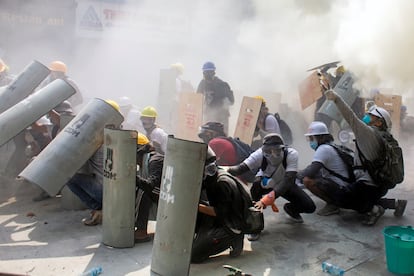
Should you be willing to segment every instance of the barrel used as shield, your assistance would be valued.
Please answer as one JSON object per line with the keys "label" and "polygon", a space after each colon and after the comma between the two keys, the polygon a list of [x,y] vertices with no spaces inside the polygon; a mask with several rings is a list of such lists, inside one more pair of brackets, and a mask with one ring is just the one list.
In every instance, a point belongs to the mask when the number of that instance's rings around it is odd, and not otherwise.
{"label": "barrel used as shield", "polygon": [[105,125],[113,125],[117,128],[122,123],[123,119],[122,115],[113,107],[105,101],[101,99],[95,98],[90,101],[79,113],[50,143],[19,175],[21,177],[39,186],[51,196],[56,195],[59,191],[67,182],[83,165],[103,143],[103,133]]}
{"label": "barrel used as shield", "polygon": [[207,149],[207,144],[168,137],[167,150],[165,157],[163,169],[159,203],[158,207],[156,233],[153,245],[152,256],[151,271],[153,275],[188,275],[190,266],[192,245],[193,241],[197,213]]}
{"label": "barrel used as shield", "polygon": [[[354,80],[352,76],[349,72],[345,72],[341,79],[338,82],[334,89],[336,93],[340,95],[350,107],[354,102],[358,96],[357,90],[353,89]],[[333,101],[325,101],[317,112],[324,114],[334,120],[340,125],[343,119],[343,117],[336,105]]]}
{"label": "barrel used as shield", "polygon": [[60,103],[75,93],[76,91],[70,84],[63,80],[58,79],[29,96],[17,104],[0,114],[0,146],[8,141],[33,123]]}
{"label": "barrel used as shield", "polygon": [[133,247],[135,243],[134,238],[135,214],[135,183],[137,166],[136,159],[137,132],[132,130],[122,130],[105,128],[104,133],[104,169],[103,192],[103,218],[102,222],[103,234],[103,243],[109,246],[118,248]]}
{"label": "barrel used as shield", "polygon": [[5,87],[2,88],[0,92],[0,113],[1,113],[18,103],[32,93],[39,84],[49,75],[50,71],[46,66],[37,61],[34,61],[26,67],[16,78],[15,80]]}

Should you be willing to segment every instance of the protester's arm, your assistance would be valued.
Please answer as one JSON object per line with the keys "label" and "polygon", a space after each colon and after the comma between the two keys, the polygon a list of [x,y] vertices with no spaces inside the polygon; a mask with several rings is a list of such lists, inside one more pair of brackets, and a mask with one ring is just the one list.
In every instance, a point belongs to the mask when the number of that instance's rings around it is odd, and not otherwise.
{"label": "protester's arm", "polygon": [[213,207],[202,204],[199,204],[198,209],[199,212],[205,214],[209,216],[216,216],[216,215],[215,211]]}

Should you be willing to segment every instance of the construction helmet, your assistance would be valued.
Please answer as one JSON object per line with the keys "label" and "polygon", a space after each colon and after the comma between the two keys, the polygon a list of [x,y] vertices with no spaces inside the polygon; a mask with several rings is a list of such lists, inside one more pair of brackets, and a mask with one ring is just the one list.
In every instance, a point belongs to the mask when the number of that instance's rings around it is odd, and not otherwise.
{"label": "construction helmet", "polygon": [[55,71],[65,73],[65,75],[67,71],[67,67],[63,62],[59,61],[54,61],[50,63],[49,68],[51,71]]}
{"label": "construction helmet", "polygon": [[119,112],[120,112],[120,108],[118,104],[118,103],[113,100],[108,99],[104,101],[106,102]]}
{"label": "construction helmet", "polygon": [[155,108],[151,106],[148,106],[144,108],[141,112],[141,117],[145,117],[156,118],[157,116],[157,112]]}
{"label": "construction helmet", "polygon": [[8,66],[6,65],[2,59],[0,59],[0,73],[1,73],[8,70]]}
{"label": "construction helmet", "polygon": [[215,71],[216,69],[215,64],[212,62],[209,61],[205,63],[204,64],[202,68],[203,71]]}
{"label": "construction helmet", "polygon": [[386,125],[385,127],[388,129],[391,129],[392,125],[392,123],[390,115],[388,111],[383,108],[379,107],[374,105],[369,109],[368,114],[375,116],[379,118],[383,119]]}
{"label": "construction helmet", "polygon": [[177,62],[177,63],[172,64],[170,65],[171,69],[175,69],[179,74],[183,74],[184,70],[184,68],[183,64]]}
{"label": "construction helmet", "polygon": [[142,133],[138,133],[137,138],[137,145],[138,145],[142,146],[147,144],[150,143],[149,139],[143,134]]}
{"label": "construction helmet", "polygon": [[308,129],[308,132],[304,135],[307,136],[312,136],[319,135],[330,134],[327,127],[325,123],[319,121],[315,121],[311,123]]}
{"label": "construction helmet", "polygon": [[254,98],[261,100],[263,104],[266,104],[266,102],[262,96],[254,96]]}
{"label": "construction helmet", "polygon": [[345,73],[345,71],[346,71],[344,66],[342,65],[338,67],[337,66],[336,72],[337,76],[338,74],[341,75]]}

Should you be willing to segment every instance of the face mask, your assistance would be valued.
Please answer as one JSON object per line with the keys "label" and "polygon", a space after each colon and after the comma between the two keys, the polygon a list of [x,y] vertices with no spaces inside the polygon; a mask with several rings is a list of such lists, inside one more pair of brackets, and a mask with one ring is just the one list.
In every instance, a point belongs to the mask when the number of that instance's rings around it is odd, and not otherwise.
{"label": "face mask", "polygon": [[318,145],[317,141],[314,140],[309,142],[310,147],[314,150],[317,150],[315,149],[319,146]]}
{"label": "face mask", "polygon": [[367,114],[366,113],[362,119],[363,122],[368,125],[371,121],[371,117]]}
{"label": "face mask", "polygon": [[270,155],[272,156],[268,157],[265,156],[269,162],[272,166],[278,166],[282,163],[283,159],[283,155],[277,155],[279,156]]}

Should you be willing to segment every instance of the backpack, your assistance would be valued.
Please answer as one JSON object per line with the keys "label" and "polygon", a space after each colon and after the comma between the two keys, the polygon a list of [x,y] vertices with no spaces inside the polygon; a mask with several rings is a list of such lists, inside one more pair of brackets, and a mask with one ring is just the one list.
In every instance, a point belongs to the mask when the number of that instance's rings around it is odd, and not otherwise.
{"label": "backpack", "polygon": [[291,145],[293,142],[293,137],[292,132],[288,124],[282,119],[281,119],[279,114],[275,112],[274,116],[278,122],[281,133],[281,135],[286,145]]}
{"label": "backpack", "polygon": [[225,139],[231,142],[232,143],[237,155],[237,162],[238,164],[242,162],[248,157],[250,156],[250,155],[253,151],[250,146],[242,141],[237,137],[234,138],[230,137],[222,137]]}
{"label": "backpack", "polygon": [[329,145],[333,147],[336,151],[346,166],[348,173],[349,177],[345,177],[329,169],[323,165],[324,168],[331,174],[341,179],[346,182],[351,183],[355,182],[354,165],[354,151],[351,149],[343,145],[339,145],[334,143],[330,143],[326,144]]}
{"label": "backpack", "polygon": [[384,147],[382,153],[381,151],[380,157],[373,161],[367,160],[360,150],[357,143],[356,144],[362,164],[362,167],[367,170],[374,182],[380,186],[389,189],[393,188],[404,180],[404,165],[402,149],[399,145],[397,140],[387,131],[382,131],[376,130],[377,134],[380,135],[384,143]]}
{"label": "backpack", "polygon": [[261,232],[264,228],[264,217],[262,212],[254,208],[252,199],[250,195],[243,186],[243,184],[235,177],[228,173],[220,173],[218,177],[228,177],[232,179],[236,184],[241,197],[242,208],[241,212],[235,213],[235,215],[238,215],[240,219],[240,230],[245,234],[256,234]]}

